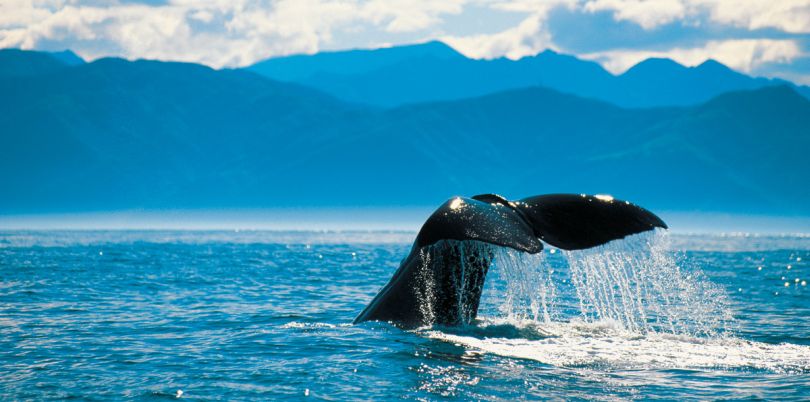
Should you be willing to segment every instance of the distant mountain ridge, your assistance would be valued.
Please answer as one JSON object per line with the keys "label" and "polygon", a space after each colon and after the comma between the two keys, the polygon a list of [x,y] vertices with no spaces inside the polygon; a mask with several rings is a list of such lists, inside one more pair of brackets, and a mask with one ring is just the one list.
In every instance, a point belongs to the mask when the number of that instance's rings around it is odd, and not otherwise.
{"label": "distant mountain ridge", "polygon": [[[598,64],[548,50],[536,55],[513,61],[508,59],[480,60],[469,59],[443,43],[434,41],[422,44],[371,50],[354,50],[272,58],[255,64],[247,69],[273,79],[294,82],[322,90],[346,101],[384,107],[432,101],[461,99],[511,89],[533,86],[541,86],[588,98],[597,99],[625,107],[693,106],[706,101],[724,92],[755,89],[767,86],[790,84],[785,81],[751,77],[734,71],[712,59],[696,67],[686,67],[668,59],[647,59],[618,76],[612,75]],[[810,98],[810,88],[797,86],[797,91]]]}
{"label": "distant mountain ridge", "polygon": [[[196,64],[106,59],[22,76],[0,75],[0,214],[128,209],[377,206],[433,206],[451,195],[495,192],[510,196],[552,192],[609,193],[659,210],[810,215],[810,159],[805,155],[810,146],[810,102],[788,86],[771,86],[754,90],[728,92],[697,106],[631,109],[538,86],[519,88],[458,100],[421,103],[388,109],[351,104],[309,87],[271,80],[245,70],[216,70]],[[22,52],[22,56],[34,66],[41,62],[40,53]]]}
{"label": "distant mountain ridge", "polygon": [[65,68],[82,64],[85,62],[71,51],[53,52],[39,52],[25,51],[17,49],[0,49],[0,77],[37,75],[51,73],[61,70]]}
{"label": "distant mountain ridge", "polygon": [[[99,209],[108,205],[159,204],[158,199],[173,203],[192,203],[183,196],[188,186],[198,189],[191,193],[216,205],[218,193],[237,175],[260,168],[242,164],[264,163],[283,148],[272,137],[277,136],[295,142],[298,132],[307,131],[327,135],[329,129],[319,129],[319,121],[329,121],[329,114],[346,112],[350,107],[324,94],[301,86],[267,80],[252,73],[235,70],[218,71],[197,64],[136,61],[110,58],[35,76],[0,77],[0,181],[5,192],[0,203],[39,210],[54,207]],[[209,180],[217,181],[219,188],[202,185]],[[31,53],[32,59],[37,60],[39,55]]]}
{"label": "distant mountain ridge", "polygon": [[298,81],[319,73],[326,72],[343,75],[368,73],[380,68],[417,58],[458,59],[465,59],[465,57],[441,42],[434,41],[427,43],[366,50],[352,50],[332,52],[323,52],[310,55],[296,55],[274,58],[254,64],[250,69],[284,81]]}

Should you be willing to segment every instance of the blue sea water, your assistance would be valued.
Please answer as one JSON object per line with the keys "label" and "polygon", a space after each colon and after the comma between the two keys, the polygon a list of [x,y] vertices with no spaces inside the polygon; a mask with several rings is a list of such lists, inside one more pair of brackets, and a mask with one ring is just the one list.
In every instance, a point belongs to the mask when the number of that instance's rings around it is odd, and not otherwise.
{"label": "blue sea water", "polygon": [[535,257],[502,250],[488,277],[478,322],[468,327],[403,330],[387,323],[351,324],[352,320],[387,281],[409,249],[414,232],[248,232],[18,231],[0,233],[0,394],[4,400],[78,399],[82,400],[155,399],[224,400],[270,399],[365,400],[504,400],[525,399],[590,400],[698,400],[757,399],[810,400],[810,272],[810,236],[709,235],[656,235],[627,246],[620,242],[590,252],[568,253],[550,248]]}

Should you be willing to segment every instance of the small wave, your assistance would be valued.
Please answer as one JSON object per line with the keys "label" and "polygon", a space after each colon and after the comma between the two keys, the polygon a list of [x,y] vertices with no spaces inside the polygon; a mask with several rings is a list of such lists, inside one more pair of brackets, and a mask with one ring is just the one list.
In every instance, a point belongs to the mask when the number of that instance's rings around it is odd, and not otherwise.
{"label": "small wave", "polygon": [[[681,369],[700,368],[765,370],[778,373],[810,373],[810,346],[787,344],[770,344],[729,337],[706,338],[655,332],[640,333],[626,330],[618,323],[610,321],[588,322],[574,320],[566,323],[515,322],[511,324],[496,320],[482,320],[478,326],[462,328],[455,332],[449,332],[445,329],[425,329],[420,332],[429,338],[466,346],[483,352],[503,356],[537,361],[548,365],[574,367],[593,366],[607,366],[619,369]],[[508,337],[510,332],[535,334],[528,337]]]}
{"label": "small wave", "polygon": [[315,323],[307,323],[297,322],[293,321],[280,326],[281,329],[315,329],[330,328],[350,327],[352,324],[336,324],[313,322]]}

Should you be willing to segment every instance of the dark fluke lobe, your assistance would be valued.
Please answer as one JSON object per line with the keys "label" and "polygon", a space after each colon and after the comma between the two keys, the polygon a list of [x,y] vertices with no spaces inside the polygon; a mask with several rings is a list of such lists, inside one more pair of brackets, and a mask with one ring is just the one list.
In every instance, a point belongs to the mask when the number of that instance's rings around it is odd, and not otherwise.
{"label": "dark fluke lobe", "polygon": [[634,234],[659,228],[667,228],[666,224],[658,217],[649,211],[627,201],[616,200],[609,196],[602,196],[562,194],[553,194],[524,198],[514,203],[515,207],[522,212],[537,236],[546,243],[565,250],[573,250],[590,248]]}
{"label": "dark fluke lobe", "polygon": [[466,324],[475,319],[486,274],[493,259],[491,245],[507,247],[532,254],[542,251],[542,241],[564,250],[576,250],[594,247],[631,235],[659,228],[667,228],[666,224],[654,214],[632,203],[598,195],[557,194],[534,196],[515,201],[510,201],[496,194],[481,194],[470,198],[458,197],[452,198],[439,207],[426,221],[417,236],[411,251],[389,282],[355,320],[355,323],[370,320],[390,321],[407,326],[436,324],[451,325]]}

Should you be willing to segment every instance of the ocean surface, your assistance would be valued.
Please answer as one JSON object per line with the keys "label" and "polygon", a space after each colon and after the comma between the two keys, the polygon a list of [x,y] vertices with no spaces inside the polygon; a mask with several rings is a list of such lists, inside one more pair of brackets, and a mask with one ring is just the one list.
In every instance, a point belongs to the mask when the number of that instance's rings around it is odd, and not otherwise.
{"label": "ocean surface", "polygon": [[13,231],[0,233],[0,399],[158,400],[163,399],[213,400],[287,399],[298,400],[709,400],[748,399],[810,400],[810,237],[793,235],[671,235],[664,232],[636,236],[588,251],[566,252],[549,247],[535,257],[500,248],[486,281],[478,322],[461,328],[428,327],[405,331],[388,323],[370,322],[354,325],[350,322],[388,280],[410,248],[414,232]]}

